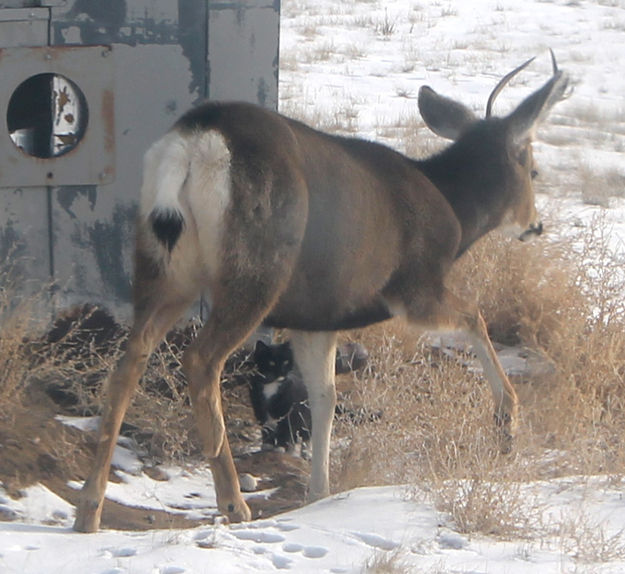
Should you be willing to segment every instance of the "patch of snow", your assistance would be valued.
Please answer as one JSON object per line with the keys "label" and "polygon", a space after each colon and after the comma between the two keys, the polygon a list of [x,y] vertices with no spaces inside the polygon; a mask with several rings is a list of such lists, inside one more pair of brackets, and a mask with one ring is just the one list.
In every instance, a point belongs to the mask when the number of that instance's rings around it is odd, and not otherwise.
{"label": "patch of snow", "polygon": [[100,420],[100,416],[86,417],[71,416],[61,415],[57,415],[55,419],[64,424],[78,429],[85,432],[98,431]]}

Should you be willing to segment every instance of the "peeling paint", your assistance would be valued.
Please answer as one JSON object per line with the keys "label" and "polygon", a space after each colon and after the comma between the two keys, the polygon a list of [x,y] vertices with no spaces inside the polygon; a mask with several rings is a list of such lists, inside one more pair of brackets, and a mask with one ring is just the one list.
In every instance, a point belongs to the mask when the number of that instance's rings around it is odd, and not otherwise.
{"label": "peeling paint", "polygon": [[112,43],[119,36],[120,30],[126,19],[127,7],[125,0],[109,0],[104,3],[99,0],[76,0],[66,16],[70,23],[68,27],[65,22],[54,21],[53,26],[55,35],[54,44],[63,44],[60,40],[64,38],[64,29],[70,27],[74,36],[77,28],[80,36],[80,43],[91,44]]}
{"label": "peeling paint", "polygon": [[0,262],[4,267],[8,264],[10,259],[19,259],[20,256],[23,255],[25,242],[16,229],[13,221],[9,219],[4,225],[0,227]]}
{"label": "peeling paint", "polygon": [[125,270],[123,255],[127,246],[129,237],[132,237],[136,215],[136,207],[130,207],[118,205],[114,210],[111,221],[98,221],[88,227],[87,231],[89,240],[89,246],[93,253],[96,265],[104,287],[119,301],[129,301],[131,294],[130,274]]}
{"label": "peeling paint", "polygon": [[10,219],[0,228],[0,289],[4,290],[9,289],[13,291],[11,297],[18,297],[29,291],[25,286],[28,281],[33,279],[31,267],[33,263],[45,266],[45,262],[33,261],[29,254],[27,242],[28,238],[24,233],[21,224]]}
{"label": "peeling paint", "polygon": [[268,94],[269,90],[264,78],[260,77],[258,81],[257,94],[257,99],[259,104],[264,106],[267,104]]}
{"label": "peeling paint", "polygon": [[192,78],[189,87],[189,93],[198,95],[196,101],[204,99],[207,94],[207,64],[206,60],[207,46],[207,28],[208,24],[207,7],[208,3],[202,0],[179,0],[179,42],[183,50],[183,54],[188,60]]}
{"label": "peeling paint", "polygon": [[70,186],[60,187],[56,189],[58,203],[69,216],[73,219],[77,219],[78,215],[72,210],[72,205],[77,198],[86,197],[88,201],[91,211],[94,211],[97,199],[97,187],[94,185],[90,186]]}
{"label": "peeling paint", "polygon": [[112,90],[104,90],[102,100],[102,108],[101,112],[103,124],[103,128],[104,146],[106,151],[113,153],[115,149],[114,113],[115,103],[115,98]]}
{"label": "peeling paint", "polygon": [[144,3],[144,9],[140,9],[137,2],[130,2],[133,9],[129,10],[126,0],[109,0],[105,3],[100,0],[76,0],[74,3],[54,10],[52,23],[53,43],[58,45],[66,43],[66,36],[74,40],[78,34],[80,44],[127,44],[132,46],[142,44],[178,44],[178,34],[176,14],[177,7],[175,3],[165,1]]}

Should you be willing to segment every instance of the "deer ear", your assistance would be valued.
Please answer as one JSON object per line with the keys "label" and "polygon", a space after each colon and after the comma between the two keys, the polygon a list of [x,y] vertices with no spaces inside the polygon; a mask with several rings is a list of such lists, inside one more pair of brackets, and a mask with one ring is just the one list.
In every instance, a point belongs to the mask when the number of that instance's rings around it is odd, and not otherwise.
{"label": "deer ear", "polygon": [[563,98],[568,85],[568,76],[561,71],[557,71],[551,79],[541,88],[525,99],[506,119],[508,123],[512,142],[516,144],[524,144],[532,140],[537,126],[555,104]]}
{"label": "deer ear", "polygon": [[419,110],[425,122],[432,131],[438,135],[448,139],[455,140],[471,125],[477,120],[475,114],[468,108],[462,104],[453,100],[440,95],[428,86],[424,86],[420,88],[418,99]]}

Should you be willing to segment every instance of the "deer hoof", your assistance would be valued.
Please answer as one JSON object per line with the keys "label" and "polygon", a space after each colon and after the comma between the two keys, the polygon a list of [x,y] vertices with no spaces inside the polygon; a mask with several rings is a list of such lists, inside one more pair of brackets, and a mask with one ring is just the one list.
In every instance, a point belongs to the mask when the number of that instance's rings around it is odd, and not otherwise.
{"label": "deer hoof", "polygon": [[223,511],[222,509],[223,514],[227,517],[230,523],[236,523],[249,521],[253,518],[250,510],[248,506],[242,498],[240,501],[233,503],[229,503]]}
{"label": "deer hoof", "polygon": [[512,429],[513,429],[512,419],[509,414],[495,414],[495,423],[500,452],[503,454],[508,454],[512,451],[514,440]]}
{"label": "deer hoof", "polygon": [[513,436],[509,433],[503,432],[500,431],[499,438],[499,447],[501,454],[507,455],[511,453],[513,449],[514,440]]}

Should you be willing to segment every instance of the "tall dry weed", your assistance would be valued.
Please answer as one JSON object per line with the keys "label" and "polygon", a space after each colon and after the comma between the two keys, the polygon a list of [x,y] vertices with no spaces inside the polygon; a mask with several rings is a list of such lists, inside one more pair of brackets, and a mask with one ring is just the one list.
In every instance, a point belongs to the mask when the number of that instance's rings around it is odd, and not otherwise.
{"label": "tall dry weed", "polygon": [[28,291],[11,265],[5,265],[0,271],[0,319],[1,323],[0,338],[0,418],[9,418],[14,415],[22,400],[29,383],[35,375],[39,366],[26,344],[32,335],[40,327],[37,313],[41,298],[46,296],[45,291],[34,293]]}

